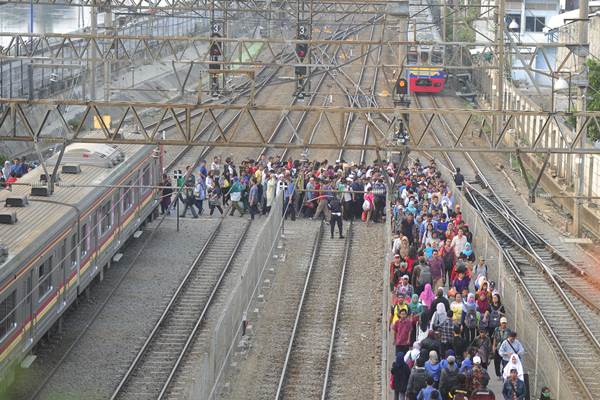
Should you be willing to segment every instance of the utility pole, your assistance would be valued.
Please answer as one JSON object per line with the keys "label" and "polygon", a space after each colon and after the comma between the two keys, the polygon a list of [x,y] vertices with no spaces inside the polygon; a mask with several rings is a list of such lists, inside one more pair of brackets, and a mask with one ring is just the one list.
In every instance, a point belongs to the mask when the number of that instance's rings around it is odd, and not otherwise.
{"label": "utility pole", "polygon": [[[587,103],[587,68],[586,63],[587,59],[588,35],[589,11],[589,5],[588,0],[579,0],[579,34],[578,43],[579,47],[576,53],[577,57],[578,78],[577,81],[577,111],[585,112]],[[580,154],[578,160],[578,177],[576,185],[576,193],[577,197],[574,199],[573,222],[573,233],[576,237],[580,237],[582,232],[581,225],[581,209],[583,205],[583,200],[584,182],[585,154]],[[583,129],[586,122],[584,117],[578,117],[576,123],[576,132],[579,132]],[[585,145],[587,128],[579,136],[579,145],[581,148]]]}
{"label": "utility pole", "polygon": [[[96,100],[96,63],[97,55],[96,46],[92,44],[91,46],[90,79],[90,91],[89,89],[90,96],[90,100]],[[97,12],[96,1],[94,0],[91,7],[90,11],[91,23],[91,32],[92,37],[97,37]]]}
{"label": "utility pole", "polygon": [[495,76],[495,80],[494,109],[499,112],[493,117],[493,121],[491,135],[491,142],[494,143],[495,138],[501,129],[502,119],[500,112],[504,109],[504,104],[503,100],[504,96],[504,79],[505,57],[504,37],[505,23],[505,0],[498,0],[497,15],[496,43],[498,51],[498,67]]}
{"label": "utility pole", "polygon": [[[110,58],[106,57],[104,64],[104,100],[109,102],[110,98],[111,74],[112,63]],[[107,34],[112,35],[114,34],[113,30],[113,26],[112,11],[109,4],[106,10],[104,19],[105,31]]]}

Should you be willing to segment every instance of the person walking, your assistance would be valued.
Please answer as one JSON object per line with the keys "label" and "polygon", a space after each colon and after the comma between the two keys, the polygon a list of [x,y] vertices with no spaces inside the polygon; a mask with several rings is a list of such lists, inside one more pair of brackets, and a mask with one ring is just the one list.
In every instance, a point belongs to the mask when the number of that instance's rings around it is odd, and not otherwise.
{"label": "person walking", "polygon": [[342,235],[343,230],[342,207],[340,202],[336,195],[329,202],[328,207],[330,211],[330,225],[331,237],[333,240],[335,227],[337,223],[339,234],[339,238],[342,239],[344,238],[343,233]]}
{"label": "person walking", "polygon": [[222,192],[219,183],[215,180],[213,188],[209,192],[208,203],[209,201],[210,215],[212,216],[214,212],[215,208],[219,210],[220,214],[223,215],[223,209],[221,206],[221,200]]}
{"label": "person walking", "polygon": [[433,380],[427,376],[427,373],[424,367],[424,362],[423,358],[418,358],[413,368],[409,377],[406,394],[408,400],[416,400],[419,392],[423,389],[427,387],[427,379]]}
{"label": "person walking", "polygon": [[525,400],[525,386],[524,382],[518,379],[518,372],[516,368],[511,368],[509,379],[506,380],[503,385],[502,392],[504,400]]}
{"label": "person walking", "polygon": [[459,192],[460,190],[461,192],[465,179],[461,172],[460,168],[456,168],[456,171],[454,175],[454,182]]}
{"label": "person walking", "polygon": [[391,368],[392,382],[393,385],[392,390],[394,390],[394,400],[405,400],[405,396],[409,378],[410,376],[411,370],[408,366],[404,360],[405,352],[396,352],[396,358]]}
{"label": "person walking", "polygon": [[502,369],[505,367],[502,361],[502,357],[499,353],[500,345],[507,339],[511,332],[511,330],[507,325],[508,321],[506,317],[500,317],[500,326],[496,327],[493,334],[492,339],[492,350],[494,354],[494,360],[495,372],[498,379],[502,381]]}
{"label": "person walking", "polygon": [[504,368],[509,362],[512,355],[515,354],[520,357],[524,356],[525,350],[521,343],[517,339],[517,333],[513,331],[508,334],[507,339],[502,342],[498,351],[499,354],[502,358],[502,364]]}
{"label": "person walking", "polygon": [[161,215],[165,214],[170,215],[170,211],[171,199],[173,192],[172,184],[167,174],[163,174],[163,178],[161,184],[163,187],[161,193],[161,198],[160,202],[161,206]]}
{"label": "person walking", "polygon": [[186,180],[185,185],[183,189],[185,197],[184,198],[184,208],[180,216],[182,218],[186,218],[188,207],[191,211],[192,215],[194,219],[199,218],[194,208],[195,202],[194,189],[193,180]]}
{"label": "person walking", "polygon": [[236,209],[238,211],[241,218],[245,213],[243,208],[241,205],[242,197],[242,193],[244,189],[242,184],[237,176],[233,177],[233,182],[228,192],[229,197],[232,203],[230,214],[230,216],[233,216]]}
{"label": "person walking", "polygon": [[258,208],[259,198],[259,191],[256,177],[251,178],[251,186],[248,199],[250,216],[251,216],[251,220],[254,220],[254,216],[260,213]]}

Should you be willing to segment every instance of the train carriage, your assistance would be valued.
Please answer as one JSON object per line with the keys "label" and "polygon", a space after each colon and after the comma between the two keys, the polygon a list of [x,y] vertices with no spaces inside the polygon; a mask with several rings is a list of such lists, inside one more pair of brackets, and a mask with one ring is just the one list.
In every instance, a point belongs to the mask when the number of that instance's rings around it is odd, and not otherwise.
{"label": "train carriage", "polygon": [[[409,83],[409,91],[412,93],[439,93],[444,89],[447,77],[447,72],[444,67],[445,53],[445,47],[442,45],[421,44],[408,46],[407,53],[406,67],[407,73],[407,79]],[[410,7],[411,23],[413,32],[413,36],[417,41],[426,42],[437,42],[441,43],[441,36],[438,28],[433,21],[430,7],[425,3],[415,3],[411,2]]]}
{"label": "train carriage", "polygon": [[[67,308],[111,260],[123,243],[147,220],[151,218],[158,205],[158,192],[151,187],[157,185],[161,177],[161,165],[154,146],[131,145],[73,144],[66,147],[58,184],[51,196],[34,196],[31,192],[33,186],[40,186],[45,174],[40,166],[18,181],[32,186],[14,185],[12,189],[0,191],[0,242],[7,253],[0,261],[0,378],[5,385],[11,379],[12,369],[26,356],[41,337],[48,331]],[[55,156],[47,161],[50,166],[57,162]]]}

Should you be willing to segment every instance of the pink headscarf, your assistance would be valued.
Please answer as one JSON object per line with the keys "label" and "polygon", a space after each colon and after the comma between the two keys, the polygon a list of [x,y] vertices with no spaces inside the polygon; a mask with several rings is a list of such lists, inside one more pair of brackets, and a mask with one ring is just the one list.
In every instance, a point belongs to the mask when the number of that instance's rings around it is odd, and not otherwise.
{"label": "pink headscarf", "polygon": [[432,301],[435,299],[435,294],[433,293],[431,285],[429,284],[430,283],[426,284],[424,289],[420,296],[420,299],[427,308],[431,308]]}

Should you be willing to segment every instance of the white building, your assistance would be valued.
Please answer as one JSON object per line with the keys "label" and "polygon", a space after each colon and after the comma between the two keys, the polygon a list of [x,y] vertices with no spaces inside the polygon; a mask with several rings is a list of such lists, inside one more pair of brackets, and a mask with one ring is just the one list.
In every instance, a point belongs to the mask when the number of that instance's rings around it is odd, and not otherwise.
{"label": "white building", "polygon": [[[505,10],[506,42],[511,41],[517,43],[543,43],[548,41],[545,33],[547,24],[552,17],[558,15],[561,9],[561,0],[524,0],[520,1],[506,1]],[[475,22],[475,27],[478,31],[476,41],[485,41],[495,37],[496,22],[493,9],[489,7],[496,5],[496,0],[482,0],[482,12],[490,10],[486,18]],[[526,64],[529,63],[530,55],[536,53],[534,68],[540,70],[548,70],[546,58],[554,68],[555,59],[555,49],[546,49],[546,57],[539,52],[535,53],[535,48],[521,48],[521,54]],[[528,73],[521,69],[514,69],[512,73],[512,79],[527,84],[531,84]],[[517,54],[513,52],[511,61],[513,66],[517,68],[521,67],[521,62]],[[538,83],[548,83],[548,78],[541,74],[531,74]]]}

